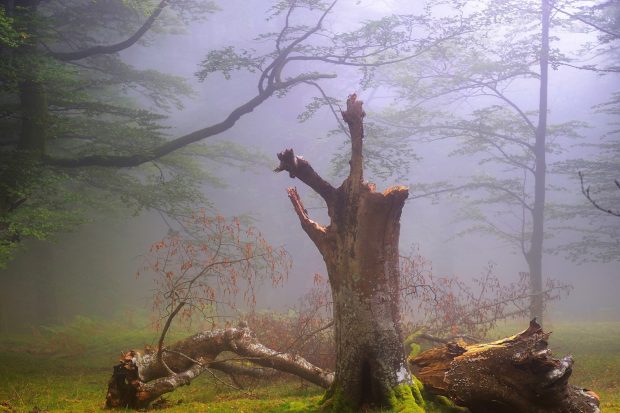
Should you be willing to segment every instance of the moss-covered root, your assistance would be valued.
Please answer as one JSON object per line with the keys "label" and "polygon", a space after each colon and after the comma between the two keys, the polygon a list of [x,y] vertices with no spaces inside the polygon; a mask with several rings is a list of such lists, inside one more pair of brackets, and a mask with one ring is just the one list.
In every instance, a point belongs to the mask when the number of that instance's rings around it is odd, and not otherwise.
{"label": "moss-covered root", "polygon": [[[457,406],[446,397],[431,395],[424,391],[424,386],[417,378],[413,377],[413,385],[402,384],[397,386],[390,391],[387,402],[390,406],[383,406],[380,411],[386,412],[385,407],[389,408],[388,412],[399,413],[469,413],[468,409]],[[337,386],[332,386],[332,388],[326,392],[321,402],[322,409],[326,412],[339,413],[357,413],[358,409],[355,409],[350,402]]]}
{"label": "moss-covered root", "polygon": [[427,413],[469,413],[469,409],[455,405],[451,400],[445,397],[431,394],[424,389],[424,384],[413,375],[413,384],[411,388],[415,399],[419,404],[423,406]]}
{"label": "moss-covered root", "polygon": [[334,382],[331,387],[326,391],[323,397],[320,402],[321,410],[325,412],[333,412],[354,413],[355,411],[354,407],[350,402],[348,398],[344,395],[340,387]]}
{"label": "moss-covered root", "polygon": [[393,412],[406,413],[426,413],[425,404],[426,404],[420,390],[415,382],[411,386],[404,384],[399,385],[392,389],[389,399],[390,408]]}

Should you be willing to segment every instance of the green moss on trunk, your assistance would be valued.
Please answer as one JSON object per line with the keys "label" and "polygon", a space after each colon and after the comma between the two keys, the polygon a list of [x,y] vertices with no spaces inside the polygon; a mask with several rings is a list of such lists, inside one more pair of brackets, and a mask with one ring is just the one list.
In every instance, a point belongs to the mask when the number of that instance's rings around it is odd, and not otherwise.
{"label": "green moss on trunk", "polygon": [[[401,384],[393,388],[387,398],[385,406],[377,406],[381,413],[469,413],[468,409],[456,405],[446,397],[433,395],[425,391],[423,385],[417,378],[413,377],[413,385]],[[334,384],[325,394],[320,403],[324,412],[343,413],[355,413],[359,411],[349,399],[345,395],[340,386]]]}
{"label": "green moss on trunk", "polygon": [[353,405],[343,392],[341,387],[335,382],[331,387],[327,390],[320,403],[322,410],[329,412],[356,413]]}
{"label": "green moss on trunk", "polygon": [[389,407],[393,412],[406,413],[426,413],[424,408],[425,402],[415,382],[410,386],[406,384],[401,384],[392,389],[392,391],[388,400],[390,405]]}

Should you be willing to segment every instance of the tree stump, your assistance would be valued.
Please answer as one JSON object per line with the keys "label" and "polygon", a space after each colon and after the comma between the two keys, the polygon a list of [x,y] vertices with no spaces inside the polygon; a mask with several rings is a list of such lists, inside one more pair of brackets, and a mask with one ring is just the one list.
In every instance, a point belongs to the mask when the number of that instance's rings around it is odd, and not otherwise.
{"label": "tree stump", "polygon": [[528,329],[516,335],[493,342],[468,346],[463,342],[449,343],[442,347],[431,349],[409,360],[412,371],[422,382],[427,390],[436,394],[446,396],[459,405],[469,408],[474,413],[600,413],[598,396],[594,392],[567,384],[572,371],[573,360],[570,355],[560,359],[553,358],[547,342],[550,333],[545,333],[533,319]]}

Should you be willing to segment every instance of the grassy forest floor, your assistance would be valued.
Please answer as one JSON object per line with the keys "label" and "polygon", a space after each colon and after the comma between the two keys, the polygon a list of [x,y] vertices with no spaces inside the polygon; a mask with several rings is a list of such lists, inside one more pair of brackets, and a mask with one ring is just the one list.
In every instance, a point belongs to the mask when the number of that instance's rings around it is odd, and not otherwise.
{"label": "grassy forest floor", "polygon": [[[131,348],[140,348],[146,343],[152,343],[156,334],[147,329],[131,329],[112,322],[98,322],[84,318],[77,318],[73,323],[58,327],[39,329],[28,334],[0,337],[0,412],[102,412],[107,380],[121,351]],[[316,387],[302,383],[299,379],[289,377],[255,387],[245,392],[232,389],[213,377],[202,377],[189,386],[178,390],[168,396],[165,413],[194,412],[221,412],[250,413],[258,412],[285,413],[316,412],[322,391]],[[570,323],[549,323],[545,329],[552,332],[550,347],[556,357],[571,353],[576,360],[571,383],[595,390],[602,397],[602,413],[620,413],[620,322],[575,322]],[[512,334],[522,329],[514,323],[494,330],[491,339]]]}

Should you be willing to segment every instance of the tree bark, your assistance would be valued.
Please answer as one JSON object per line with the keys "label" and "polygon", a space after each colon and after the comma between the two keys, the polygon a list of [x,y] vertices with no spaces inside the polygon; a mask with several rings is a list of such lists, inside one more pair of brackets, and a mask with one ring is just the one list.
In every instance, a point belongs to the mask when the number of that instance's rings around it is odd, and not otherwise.
{"label": "tree bark", "polygon": [[538,122],[535,134],[534,154],[535,158],[534,183],[534,197],[532,213],[532,233],[530,241],[530,247],[525,256],[529,268],[531,296],[530,305],[530,319],[536,318],[542,325],[543,315],[543,277],[542,272],[544,229],[544,215],[546,191],[546,136],[547,132],[548,88],[549,46],[550,4],[548,0],[542,0],[541,31],[540,80]]}
{"label": "tree bark", "polygon": [[357,100],[356,95],[351,95],[347,101],[347,110],[341,114],[349,127],[352,147],[349,176],[337,190],[322,179],[304,159],[295,156],[292,148],[277,154],[281,164],[275,171],[288,171],[291,177],[298,178],[321,195],[327,204],[330,224],[325,228],[309,218],[295,188],[289,188],[289,196],[303,228],[322,254],[326,265],[332,293],[337,362],[334,382],[326,398],[334,411],[358,411],[364,404],[381,408],[397,408],[400,403],[416,404],[411,394],[412,379],[406,364],[400,328],[399,277],[398,249],[401,212],[409,190],[401,186],[392,187],[384,192],[376,192],[374,185],[363,182],[363,161],[362,148],[364,135],[362,102]]}
{"label": "tree bark", "polygon": [[36,80],[32,80],[38,75],[33,72],[28,74],[29,78],[19,83],[21,114],[21,127],[18,148],[27,152],[36,160],[41,159],[45,152],[49,119],[46,93],[42,84]]}
{"label": "tree bark", "polygon": [[467,407],[474,413],[600,413],[598,395],[588,390],[569,385],[568,380],[572,372],[573,359],[569,355],[559,360],[552,357],[547,341],[550,333],[544,333],[539,324],[532,320],[528,329],[519,334],[491,343],[467,346],[463,343],[449,343],[442,347],[431,349],[409,360],[412,370],[423,383],[426,389],[434,393],[448,397],[460,405]]}
{"label": "tree bark", "polygon": [[[311,364],[300,356],[277,352],[264,346],[257,341],[247,327],[241,327],[202,332],[178,342],[164,350],[163,359],[166,366],[162,365],[155,351],[146,350],[142,353],[135,351],[128,352],[123,355],[119,364],[114,367],[113,375],[108,384],[106,399],[106,408],[124,408],[143,409],[162,395],[172,391],[181,386],[189,385],[192,380],[208,369],[220,370],[229,374],[240,374],[256,376],[261,371],[230,361],[215,360],[221,352],[232,352],[241,357],[232,360],[242,360],[267,368],[293,374],[322,387],[327,388],[333,381],[333,373],[321,369]],[[174,373],[169,374],[168,368]]]}

